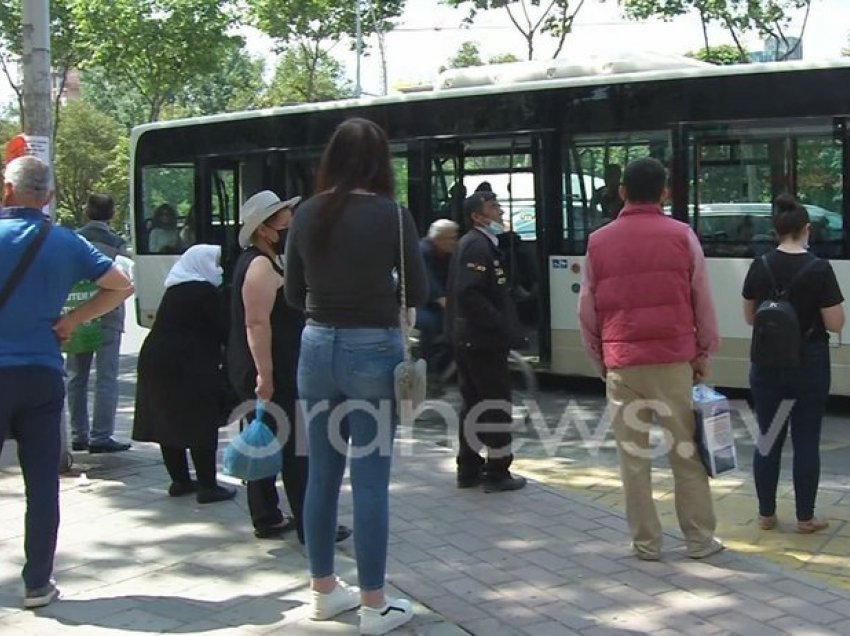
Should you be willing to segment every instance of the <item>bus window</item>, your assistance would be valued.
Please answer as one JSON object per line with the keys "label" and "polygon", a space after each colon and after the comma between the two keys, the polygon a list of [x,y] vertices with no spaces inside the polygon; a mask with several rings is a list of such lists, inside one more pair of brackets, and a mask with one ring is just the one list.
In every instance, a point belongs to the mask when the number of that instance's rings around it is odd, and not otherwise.
{"label": "bus window", "polygon": [[707,256],[751,256],[764,250],[761,246],[770,246],[772,242],[770,214],[775,182],[782,180],[782,166],[777,171],[776,156],[782,157],[781,148],[777,150],[775,142],[765,140],[754,140],[724,139],[699,142],[694,150],[697,164],[696,182],[691,192],[694,213],[690,214],[690,220],[702,243]]}
{"label": "bus window", "polygon": [[181,239],[181,230],[186,226],[187,216],[191,224],[195,190],[194,177],[194,167],[190,165],[160,165],[143,167],[142,174],[143,217],[136,220],[137,242],[137,252],[144,254],[179,254],[186,248]]}
{"label": "bus window", "polygon": [[796,189],[798,198],[807,208],[811,222],[810,249],[819,256],[829,258],[841,257],[843,249],[843,218],[841,212],[843,208],[842,147],[830,137],[796,139]]}
{"label": "bus window", "polygon": [[[529,142],[526,138],[510,140],[490,140],[478,142],[481,148],[477,148],[475,142],[470,142],[463,168],[463,187],[468,196],[477,191],[488,190],[496,195],[503,209],[506,230],[519,236],[521,241],[531,242],[536,240],[536,222],[535,177],[533,172],[531,155],[527,150]],[[488,144],[498,144],[499,152],[484,148]],[[501,150],[504,146],[513,147],[513,152]]]}
{"label": "bus window", "polygon": [[616,218],[624,204],[618,193],[623,171],[630,161],[643,157],[654,157],[669,167],[671,154],[668,132],[655,132],[605,137],[574,137],[565,154],[565,168],[562,172],[564,235],[568,245],[566,253],[584,253],[588,236],[592,231]]}
{"label": "bus window", "polygon": [[808,121],[795,125],[752,127],[746,123],[726,125],[691,134],[691,192],[690,219],[708,256],[754,257],[774,247],[776,241],[771,219],[773,199],[780,193],[791,192],[807,207],[812,225],[810,245],[813,252],[826,257],[842,256],[843,247],[842,147],[832,137],[830,124],[814,125]]}

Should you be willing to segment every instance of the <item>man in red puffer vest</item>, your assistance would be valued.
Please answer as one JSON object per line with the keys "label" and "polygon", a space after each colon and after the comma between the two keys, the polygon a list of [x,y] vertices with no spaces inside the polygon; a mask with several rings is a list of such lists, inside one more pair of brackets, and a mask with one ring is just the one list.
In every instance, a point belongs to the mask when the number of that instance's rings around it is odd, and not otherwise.
{"label": "man in red puffer vest", "polygon": [[[605,380],[609,410],[617,445],[633,551],[641,559],[658,560],[662,545],[662,528],[652,499],[651,458],[661,450],[666,452],[674,475],[676,511],[689,558],[704,558],[724,548],[714,535],[716,523],[708,479],[693,442],[695,427],[692,405],[692,384],[708,375],[708,357],[718,349],[718,330],[704,257],[699,241],[688,225],[665,216],[661,204],[665,196],[666,172],[661,162],[646,157],[632,162],[625,169],[619,195],[626,203],[616,220],[590,235],[578,308],[583,344]],[[664,449],[649,447],[649,432],[653,419],[666,430]]]}

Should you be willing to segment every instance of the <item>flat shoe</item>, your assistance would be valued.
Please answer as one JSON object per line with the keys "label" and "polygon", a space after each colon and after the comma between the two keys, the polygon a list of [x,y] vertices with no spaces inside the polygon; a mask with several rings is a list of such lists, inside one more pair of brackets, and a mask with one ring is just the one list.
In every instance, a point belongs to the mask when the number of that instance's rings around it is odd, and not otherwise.
{"label": "flat shoe", "polygon": [[220,485],[211,488],[199,487],[196,497],[197,503],[202,504],[207,504],[225,501],[233,499],[237,493],[236,489]]}
{"label": "flat shoe", "polygon": [[801,534],[811,534],[825,529],[829,527],[829,521],[817,518],[813,518],[805,521],[797,521],[797,532]]}
{"label": "flat shoe", "polygon": [[289,516],[285,516],[282,522],[279,524],[262,528],[255,528],[254,532],[254,536],[259,539],[272,539],[281,537],[284,534],[295,529],[294,519]]}
{"label": "flat shoe", "polygon": [[765,516],[758,515],[758,525],[760,529],[765,530],[771,530],[775,528],[778,523],[778,519],[776,515]]}
{"label": "flat shoe", "polygon": [[194,493],[197,491],[198,487],[197,481],[191,480],[188,482],[174,482],[169,486],[168,493],[170,497],[178,497]]}

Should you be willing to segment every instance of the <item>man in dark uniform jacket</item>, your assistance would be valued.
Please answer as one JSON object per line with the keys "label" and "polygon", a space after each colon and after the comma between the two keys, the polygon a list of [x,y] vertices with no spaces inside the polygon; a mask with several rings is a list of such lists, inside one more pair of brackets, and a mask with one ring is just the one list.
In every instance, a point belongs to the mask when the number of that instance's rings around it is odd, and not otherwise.
{"label": "man in dark uniform jacket", "polygon": [[[524,343],[504,268],[503,256],[498,248],[497,235],[503,231],[502,209],[494,193],[483,191],[475,193],[464,201],[464,211],[472,228],[460,241],[453,257],[449,276],[446,315],[446,329],[454,345],[462,403],[459,430],[459,452],[457,458],[457,486],[468,489],[482,483],[486,492],[516,490],[525,486],[525,479],[510,474],[512,436],[510,430],[512,422],[511,389],[507,355],[511,348],[521,348]],[[487,446],[487,459],[482,458],[481,451]],[[485,408],[484,401],[493,402]]]}

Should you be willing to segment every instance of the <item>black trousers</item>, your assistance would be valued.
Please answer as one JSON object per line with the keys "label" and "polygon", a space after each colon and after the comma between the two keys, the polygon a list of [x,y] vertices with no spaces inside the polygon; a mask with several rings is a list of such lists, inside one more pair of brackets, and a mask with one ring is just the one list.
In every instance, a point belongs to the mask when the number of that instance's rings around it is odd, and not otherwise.
{"label": "black trousers", "polygon": [[[457,458],[458,475],[462,477],[474,476],[483,469],[489,478],[498,478],[507,474],[513,458],[511,450],[512,442],[512,416],[510,375],[508,365],[508,349],[488,350],[473,350],[459,347],[456,352],[458,383],[462,399],[459,427],[459,450]],[[481,452],[487,447],[487,458],[482,457]]]}
{"label": "black trousers", "polygon": [[[216,486],[216,463],[217,439],[212,442],[193,446],[188,449],[192,457],[199,486],[205,488],[211,488]],[[163,461],[172,481],[176,483],[187,483],[191,481],[186,453],[187,448],[160,445]]]}
{"label": "black trousers", "polygon": [[[308,467],[305,443],[306,439],[304,431],[299,428],[300,423],[296,418],[296,399],[290,392],[276,392],[271,401],[285,413],[287,421],[282,424],[289,427],[288,433],[282,431],[280,435],[287,435],[283,446],[281,475],[288,503],[295,522],[299,540],[303,543],[303,512],[307,481]],[[249,510],[254,528],[260,530],[266,529],[281,523],[284,517],[279,507],[280,502],[275,477],[247,482],[247,493]],[[265,422],[277,434],[279,424],[267,411]],[[253,395],[244,399],[256,399]]]}

